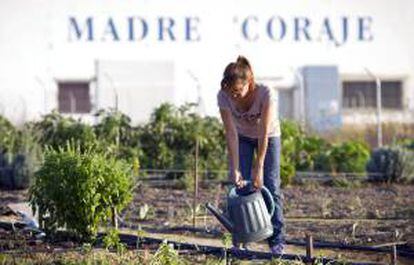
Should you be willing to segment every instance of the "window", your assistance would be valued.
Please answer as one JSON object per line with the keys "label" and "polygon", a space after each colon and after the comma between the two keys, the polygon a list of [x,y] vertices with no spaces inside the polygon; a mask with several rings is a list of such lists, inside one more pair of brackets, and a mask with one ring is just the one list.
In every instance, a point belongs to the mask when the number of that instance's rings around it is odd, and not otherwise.
{"label": "window", "polygon": [[89,82],[58,82],[58,106],[59,112],[64,113],[89,113],[91,110],[91,105],[89,91]]}
{"label": "window", "polygon": [[[376,83],[373,81],[345,81],[342,83],[343,91],[343,107],[352,109],[357,108],[376,108]],[[397,81],[381,81],[381,102],[383,108],[392,109],[402,109],[402,81],[395,80]]]}

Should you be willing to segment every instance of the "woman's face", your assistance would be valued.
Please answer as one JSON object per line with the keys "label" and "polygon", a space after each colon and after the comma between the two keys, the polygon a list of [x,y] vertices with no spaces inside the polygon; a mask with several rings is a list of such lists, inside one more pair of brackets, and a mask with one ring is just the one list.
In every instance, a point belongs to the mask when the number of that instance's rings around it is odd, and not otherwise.
{"label": "woman's face", "polygon": [[230,94],[233,99],[240,99],[246,97],[249,91],[249,82],[246,80],[244,80],[238,79],[235,83],[230,89]]}

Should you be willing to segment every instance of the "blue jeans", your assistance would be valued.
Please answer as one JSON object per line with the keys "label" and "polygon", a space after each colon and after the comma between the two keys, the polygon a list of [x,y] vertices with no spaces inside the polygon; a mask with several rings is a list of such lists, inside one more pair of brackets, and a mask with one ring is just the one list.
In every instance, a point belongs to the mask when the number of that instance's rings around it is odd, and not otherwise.
{"label": "blue jeans", "polygon": [[[272,236],[268,238],[268,243],[270,247],[280,243],[284,243],[284,231],[283,208],[281,197],[281,191],[280,186],[281,182],[280,175],[280,162],[281,144],[280,137],[268,137],[268,146],[266,152],[264,164],[263,181],[264,186],[271,192],[275,203],[275,211],[271,219],[274,231]],[[254,151],[258,149],[258,139],[244,136],[239,134],[238,136],[239,142],[239,169],[244,180],[252,180],[252,171]]]}

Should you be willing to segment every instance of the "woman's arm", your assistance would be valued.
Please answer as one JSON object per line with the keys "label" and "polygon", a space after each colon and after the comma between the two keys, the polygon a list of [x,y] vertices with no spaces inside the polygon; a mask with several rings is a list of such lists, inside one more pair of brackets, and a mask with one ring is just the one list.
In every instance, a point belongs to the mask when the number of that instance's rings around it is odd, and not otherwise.
{"label": "woman's arm", "polygon": [[263,183],[263,172],[264,164],[268,143],[268,131],[269,133],[271,123],[273,119],[274,111],[274,103],[270,100],[265,102],[262,108],[261,115],[259,131],[260,135],[258,141],[258,153],[253,172],[253,183],[256,188],[261,188]]}
{"label": "woman's arm", "polygon": [[239,159],[238,136],[236,128],[232,118],[230,110],[226,109],[220,109],[220,113],[224,126],[227,145],[229,157],[230,167],[230,173],[231,181],[237,185],[238,185],[242,179],[239,169]]}

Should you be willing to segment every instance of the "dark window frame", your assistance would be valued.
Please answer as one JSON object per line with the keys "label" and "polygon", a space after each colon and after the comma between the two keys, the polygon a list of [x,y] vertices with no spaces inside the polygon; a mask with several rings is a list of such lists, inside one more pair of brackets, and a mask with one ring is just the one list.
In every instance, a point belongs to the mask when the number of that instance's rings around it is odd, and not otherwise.
{"label": "dark window frame", "polygon": [[87,114],[91,113],[92,107],[90,91],[90,80],[57,80],[58,97],[58,112],[65,114]]}
{"label": "dark window frame", "polygon": [[[372,80],[342,80],[342,107],[346,110],[360,110],[376,108],[376,83]],[[381,104],[383,109],[394,110],[404,110],[404,81],[400,79],[381,80]]]}

